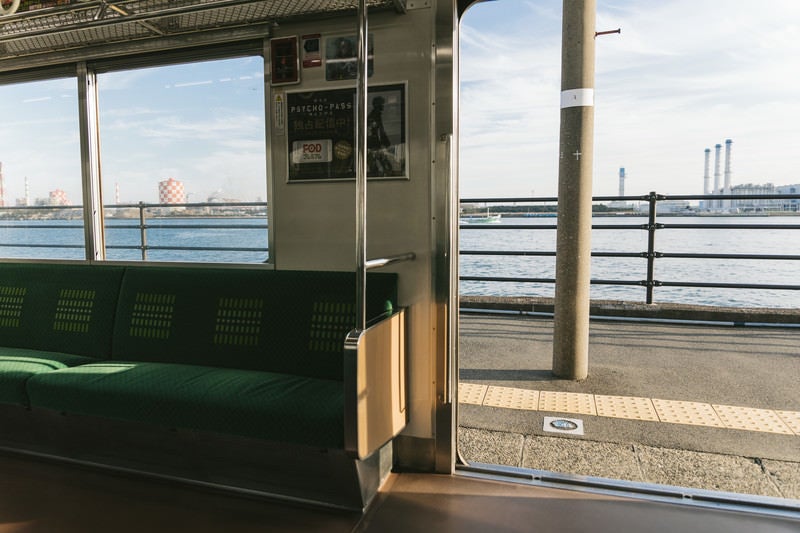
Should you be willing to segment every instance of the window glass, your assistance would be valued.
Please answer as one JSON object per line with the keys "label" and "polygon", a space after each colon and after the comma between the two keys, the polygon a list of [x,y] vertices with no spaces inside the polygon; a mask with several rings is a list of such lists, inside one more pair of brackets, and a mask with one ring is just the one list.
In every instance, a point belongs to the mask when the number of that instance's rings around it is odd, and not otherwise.
{"label": "window glass", "polygon": [[109,72],[98,75],[102,190],[105,207],[107,258],[117,260],[232,262],[263,262],[268,259],[266,203],[266,161],[263,60],[260,56]]}
{"label": "window glass", "polygon": [[0,86],[0,116],[2,120],[0,131],[0,256],[15,258],[82,259],[85,255],[82,203],[80,154],[77,96],[77,84],[74,78],[19,83]]}

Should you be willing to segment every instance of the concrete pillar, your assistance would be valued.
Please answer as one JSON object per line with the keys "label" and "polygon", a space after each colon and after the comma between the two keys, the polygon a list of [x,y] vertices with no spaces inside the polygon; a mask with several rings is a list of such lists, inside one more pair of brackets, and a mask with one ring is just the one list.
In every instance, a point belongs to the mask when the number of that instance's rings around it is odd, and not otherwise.
{"label": "concrete pillar", "polygon": [[563,0],[560,146],[558,214],[553,372],[558,377],[576,380],[585,379],[588,375],[589,291],[590,286],[593,144],[594,101],[595,25],[596,0]]}

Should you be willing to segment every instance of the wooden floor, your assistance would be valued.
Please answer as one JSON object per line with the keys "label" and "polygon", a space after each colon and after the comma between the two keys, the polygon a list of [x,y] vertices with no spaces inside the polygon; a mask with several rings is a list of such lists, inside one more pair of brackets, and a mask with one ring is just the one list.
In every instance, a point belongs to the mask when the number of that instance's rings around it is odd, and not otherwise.
{"label": "wooden floor", "polygon": [[147,532],[253,532],[260,531],[390,532],[434,531],[438,533],[457,532],[515,531],[596,532],[646,531],[652,533],[679,531],[793,533],[800,531],[800,519],[769,517],[651,502],[456,476],[416,474],[394,474],[366,515],[298,506],[211,492],[203,489],[15,456],[0,455],[0,532]]}

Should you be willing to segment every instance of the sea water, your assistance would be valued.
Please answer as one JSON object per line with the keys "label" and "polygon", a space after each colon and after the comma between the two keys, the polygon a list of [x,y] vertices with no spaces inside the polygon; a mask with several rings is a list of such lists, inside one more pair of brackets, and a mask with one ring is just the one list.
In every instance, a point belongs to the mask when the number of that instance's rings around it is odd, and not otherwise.
{"label": "sea water", "polygon": [[[265,217],[221,218],[190,218],[149,219],[147,225],[147,259],[153,261],[181,261],[263,263],[269,259],[267,221]],[[800,255],[800,229],[658,229],[655,236],[655,251],[663,253],[702,253]],[[754,260],[657,258],[653,279],[666,282],[701,282],[800,285],[800,260]],[[0,256],[15,258],[84,259],[84,228],[80,220],[5,220],[0,223]],[[556,218],[539,218],[504,218],[490,229],[470,228],[460,230],[460,249],[465,250],[484,250],[554,252],[556,248],[556,230],[532,228],[555,226]],[[800,308],[800,291],[726,288],[658,287],[654,288],[654,302],[662,302],[743,307]],[[555,257],[464,256],[460,257],[460,276],[555,279]],[[626,225],[634,229],[596,229],[592,231],[592,252],[645,253],[648,247],[648,232],[640,227],[647,223],[646,217],[593,217],[593,225]],[[106,222],[107,259],[131,261],[142,260],[140,228],[136,219],[116,219]],[[553,297],[554,283],[463,281],[460,285],[461,295],[478,295]],[[647,278],[647,262],[644,257],[624,258],[593,257],[591,265],[591,279],[641,281]],[[767,225],[800,225],[800,217],[672,217],[659,219],[664,224]],[[643,286],[592,285],[591,298],[644,302],[647,292]],[[526,225],[533,229],[501,229],[511,225]]]}

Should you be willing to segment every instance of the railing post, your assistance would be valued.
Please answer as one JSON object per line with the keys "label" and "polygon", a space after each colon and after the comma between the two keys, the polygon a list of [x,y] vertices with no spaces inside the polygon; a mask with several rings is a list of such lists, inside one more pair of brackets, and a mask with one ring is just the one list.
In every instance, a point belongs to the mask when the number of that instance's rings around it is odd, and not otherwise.
{"label": "railing post", "polygon": [[649,205],[648,218],[648,241],[647,264],[646,293],[646,304],[653,304],[654,274],[655,248],[656,216],[656,208],[658,199],[655,191],[650,191],[648,198]]}
{"label": "railing post", "polygon": [[147,261],[147,238],[146,225],[145,210],[145,206],[144,202],[139,202],[139,212],[141,256],[143,261]]}

